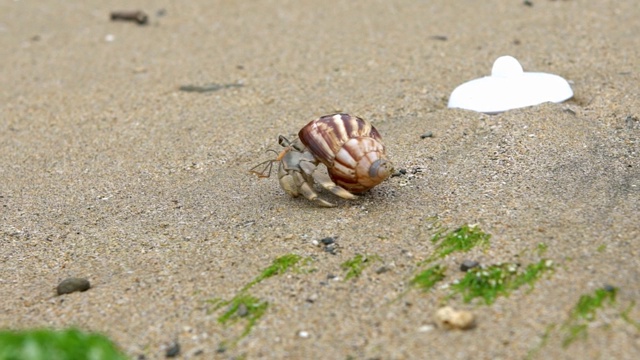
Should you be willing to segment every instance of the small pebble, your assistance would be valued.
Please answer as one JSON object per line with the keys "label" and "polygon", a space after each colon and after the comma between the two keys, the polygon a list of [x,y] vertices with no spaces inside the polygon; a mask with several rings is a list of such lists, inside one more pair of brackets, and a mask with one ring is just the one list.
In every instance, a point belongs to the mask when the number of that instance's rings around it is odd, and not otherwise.
{"label": "small pebble", "polygon": [[626,125],[629,129],[633,129],[635,124],[639,120],[638,117],[631,115],[630,115],[625,118],[625,121]]}
{"label": "small pebble", "polygon": [[148,21],[148,15],[141,11],[114,11],[110,13],[110,19],[113,21],[129,21],[137,23],[139,25],[146,25]]}
{"label": "small pebble", "polygon": [[467,272],[468,270],[476,267],[479,266],[479,262],[471,260],[465,260],[461,263],[460,268],[460,270],[464,272]]}
{"label": "small pebble", "polygon": [[376,270],[376,274],[382,274],[389,271],[389,268],[386,266],[382,266],[380,267]]}
{"label": "small pebble", "polygon": [[435,314],[436,322],[439,327],[447,329],[459,329],[466,330],[472,328],[475,324],[475,317],[471,312],[463,310],[456,310],[453,308],[448,306],[439,309]]}
{"label": "small pebble", "polygon": [[332,255],[336,255],[337,253],[337,244],[333,243],[324,247],[324,251]]}
{"label": "small pebble", "polygon": [[242,303],[240,304],[239,304],[237,309],[236,312],[237,316],[242,317],[244,317],[248,315],[248,310],[247,306],[243,303]]}
{"label": "small pebble", "polygon": [[165,354],[167,358],[173,358],[179,355],[181,350],[180,345],[177,341],[174,341],[167,349]]}
{"label": "small pebble", "polygon": [[77,291],[84,292],[90,288],[90,283],[87,279],[83,278],[75,278],[71,277],[63,280],[57,287],[57,294],[60,295],[72,293]]}
{"label": "small pebble", "polygon": [[204,353],[204,349],[202,348],[196,348],[187,353],[185,357],[187,359],[197,356],[201,355]]}
{"label": "small pebble", "polygon": [[335,239],[332,237],[327,237],[320,240],[322,244],[327,245],[329,245],[335,243]]}
{"label": "small pebble", "polygon": [[444,35],[434,35],[429,37],[432,39],[442,41],[447,41],[448,37]]}
{"label": "small pebble", "polygon": [[309,332],[305,331],[299,331],[298,334],[299,337],[304,338],[309,338],[310,336]]}
{"label": "small pebble", "polygon": [[430,131],[428,132],[427,132],[421,135],[420,136],[421,139],[429,138],[433,137],[433,133]]}
{"label": "small pebble", "polygon": [[418,332],[424,333],[429,332],[435,329],[433,325],[423,325],[418,328]]}
{"label": "small pebble", "polygon": [[402,176],[408,173],[406,169],[399,169],[399,170],[391,174],[391,177],[397,177]]}

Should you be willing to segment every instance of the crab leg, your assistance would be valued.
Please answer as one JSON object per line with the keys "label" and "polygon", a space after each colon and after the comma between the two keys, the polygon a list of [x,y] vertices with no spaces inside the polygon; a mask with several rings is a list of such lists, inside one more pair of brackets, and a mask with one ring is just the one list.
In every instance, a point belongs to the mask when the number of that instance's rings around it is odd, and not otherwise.
{"label": "crab leg", "polygon": [[320,184],[323,188],[344,199],[356,199],[357,197],[348,191],[334,183],[329,177],[328,175],[318,171],[316,171],[317,167],[317,161],[310,152],[306,152],[303,156],[300,162],[299,166],[306,175],[312,176],[314,180]]}
{"label": "crab leg", "polygon": [[340,197],[346,199],[354,199],[359,198],[353,194],[341,187],[336,184],[331,180],[327,174],[321,172],[315,171],[312,175],[315,181],[320,184],[323,188]]}
{"label": "crab leg", "polygon": [[298,186],[299,192],[301,194],[307,199],[315,202],[319,205],[325,207],[335,207],[335,204],[330,203],[320,198],[317,193],[313,190],[312,186],[307,182],[301,173],[296,172],[292,175],[295,177],[295,181]]}

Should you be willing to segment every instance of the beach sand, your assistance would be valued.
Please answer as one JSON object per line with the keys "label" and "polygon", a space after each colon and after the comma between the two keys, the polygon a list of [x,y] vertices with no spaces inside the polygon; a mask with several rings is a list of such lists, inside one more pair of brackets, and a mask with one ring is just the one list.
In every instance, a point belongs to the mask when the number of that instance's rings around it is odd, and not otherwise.
{"label": "beach sand", "polygon": [[[131,358],[160,359],[173,342],[179,342],[181,358],[369,359],[636,359],[640,348],[640,280],[640,7],[633,1],[524,1],[188,1],[136,1],[89,1],[4,1],[0,7],[0,329],[70,326],[106,334]],[[276,178],[258,179],[247,169],[274,156],[267,149],[278,149],[277,135],[291,136],[316,116],[343,111],[370,120],[383,136],[389,158],[407,174],[389,179],[355,201],[338,199],[325,192],[320,196],[339,205],[328,209],[285,195]],[[493,61],[502,54],[515,56],[526,70],[555,73],[569,80],[576,97],[562,104],[547,104],[490,115],[446,108],[449,93],[459,84],[489,74]],[[521,269],[550,259],[554,270],[488,305],[478,299],[466,304],[460,295],[451,296],[451,283],[462,278],[460,263],[468,258],[487,266],[502,263],[519,264]],[[438,229],[454,230],[468,223],[491,235],[489,247],[453,253],[436,262],[447,268],[445,279],[427,292],[410,286],[436,248],[431,238]],[[242,338],[251,313],[228,325],[219,321],[226,308],[215,309],[215,299],[231,300],[277,259],[290,253],[309,259],[302,268],[261,280],[245,292],[269,307]],[[617,289],[616,302],[604,305],[587,325],[588,335],[563,348],[577,300],[606,287]],[[471,330],[446,330],[435,325],[434,313],[444,305],[473,312],[477,325]],[[86,292],[55,296],[56,284],[68,277],[88,278],[92,287]],[[109,20],[110,11],[139,9],[149,13],[148,25]],[[370,266],[350,280],[341,265],[359,254],[368,256]],[[316,243],[326,236],[336,240],[333,252]],[[207,92],[180,91],[212,84],[220,89]]]}

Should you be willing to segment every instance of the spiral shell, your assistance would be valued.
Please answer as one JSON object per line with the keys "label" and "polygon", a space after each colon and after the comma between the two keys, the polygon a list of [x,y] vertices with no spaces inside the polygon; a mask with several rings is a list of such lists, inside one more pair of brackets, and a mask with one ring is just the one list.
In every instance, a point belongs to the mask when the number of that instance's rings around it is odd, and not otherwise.
{"label": "spiral shell", "polygon": [[378,131],[367,121],[361,118],[345,114],[325,115],[312,121],[300,130],[298,136],[302,142],[316,158],[325,165],[331,178],[336,184],[353,193],[359,193],[369,190],[389,177],[393,170],[393,166],[386,157],[384,144]]}

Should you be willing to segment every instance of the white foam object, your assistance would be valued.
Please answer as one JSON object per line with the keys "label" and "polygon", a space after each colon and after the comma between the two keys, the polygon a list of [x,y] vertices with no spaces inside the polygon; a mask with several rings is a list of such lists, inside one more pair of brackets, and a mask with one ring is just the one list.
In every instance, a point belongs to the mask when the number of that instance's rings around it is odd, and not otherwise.
{"label": "white foam object", "polygon": [[574,93],[567,81],[559,76],[551,74],[538,72],[524,72],[522,66],[513,56],[501,56],[494,62],[491,75],[464,83],[454,89],[449,99],[448,107],[466,109],[486,113],[493,114],[513,109],[536,105],[547,102],[560,103],[572,97]]}

